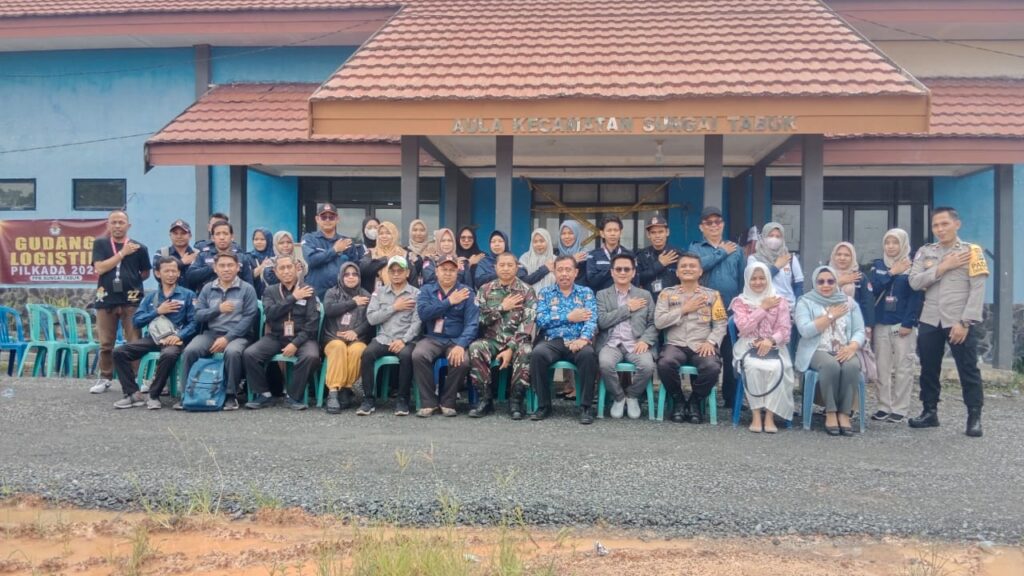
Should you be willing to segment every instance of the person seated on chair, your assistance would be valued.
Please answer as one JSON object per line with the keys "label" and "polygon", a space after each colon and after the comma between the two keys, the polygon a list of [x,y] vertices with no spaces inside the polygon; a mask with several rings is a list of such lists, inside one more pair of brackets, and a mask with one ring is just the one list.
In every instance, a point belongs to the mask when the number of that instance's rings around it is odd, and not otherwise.
{"label": "person seated on chair", "polygon": [[478,404],[469,411],[469,417],[482,417],[493,411],[492,363],[496,358],[500,363],[499,370],[512,368],[509,391],[510,411],[513,419],[520,420],[525,412],[522,405],[526,388],[529,384],[529,361],[535,329],[537,299],[534,290],[516,275],[520,267],[514,254],[508,251],[497,254],[495,266],[497,278],[484,284],[476,294],[476,304],[479,309],[480,338],[474,341],[469,348],[470,380],[477,390]]}
{"label": "person seated on chair", "polygon": [[830,435],[852,435],[850,414],[860,378],[860,363],[856,353],[865,340],[864,321],[857,302],[843,292],[838,285],[839,275],[832,267],[820,266],[812,274],[815,289],[801,297],[796,304],[795,322],[801,336],[794,363],[797,371],[805,372],[809,369],[817,371],[819,388],[825,401],[825,430]]}
{"label": "person seated on chair", "polygon": [[287,385],[286,396],[288,407],[295,410],[303,410],[307,407],[304,397],[309,377],[316,372],[320,364],[320,352],[317,340],[319,327],[320,313],[313,287],[298,281],[295,259],[289,256],[278,256],[275,263],[275,273],[281,282],[267,288],[263,297],[264,310],[268,332],[243,352],[246,377],[254,398],[245,405],[250,409],[261,409],[274,403],[268,386],[266,371],[267,364],[275,355],[282,354],[286,357],[297,357],[291,378]]}
{"label": "person seated on chair", "polygon": [[398,373],[398,391],[394,412],[395,416],[407,416],[409,412],[410,391],[412,380],[412,357],[415,341],[420,335],[422,325],[416,312],[416,301],[420,290],[408,283],[410,265],[404,256],[391,256],[387,266],[389,283],[379,288],[371,295],[366,314],[369,324],[377,327],[377,334],[363,352],[361,363],[361,379],[364,398],[356,414],[368,415],[374,412],[375,377],[374,366],[378,359],[390,355],[395,355],[399,358]]}
{"label": "person seated on chair", "polygon": [[593,423],[594,416],[592,407],[597,376],[598,360],[592,343],[597,329],[598,312],[596,299],[592,290],[588,287],[575,284],[577,273],[576,259],[570,256],[559,256],[555,261],[556,284],[543,289],[538,297],[537,326],[544,334],[544,340],[534,347],[530,365],[531,385],[538,400],[537,409],[530,419],[536,421],[543,420],[551,415],[551,396],[550,367],[556,362],[566,360],[573,362],[578,370],[577,377],[582,386],[581,397],[580,423],[585,425]]}
{"label": "person seated on chair", "polygon": [[[242,354],[248,344],[258,322],[259,313],[255,288],[238,277],[240,267],[238,256],[230,251],[217,254],[214,266],[218,279],[204,286],[196,300],[196,322],[205,325],[205,330],[193,338],[184,351],[181,379],[183,388],[193,364],[200,358],[219,353],[224,354],[224,374],[227,387],[224,411],[238,410],[236,395],[244,372]],[[173,406],[177,410],[182,409],[180,401]]]}
{"label": "person seated on chair", "polygon": [[787,300],[777,295],[768,265],[758,260],[749,264],[745,271],[745,284],[743,292],[730,303],[738,336],[734,346],[734,361],[736,373],[742,375],[746,397],[752,413],[751,432],[776,433],[777,428],[774,422],[775,414],[786,420],[792,420],[794,409],[793,398],[794,376],[787,345],[790,338],[791,326],[789,306]]}
{"label": "person seated on chair", "polygon": [[436,282],[423,286],[418,296],[416,309],[425,329],[425,337],[418,342],[412,355],[413,369],[421,400],[421,408],[417,413],[418,417],[428,418],[438,409],[438,396],[435,391],[433,365],[440,356],[447,355],[448,371],[440,401],[440,410],[446,417],[456,416],[455,404],[457,394],[469,371],[469,361],[466,351],[477,334],[479,311],[469,287],[457,281],[459,269],[457,257],[446,255],[436,261]]}
{"label": "person seated on chair", "polygon": [[[195,293],[178,285],[180,274],[178,259],[166,256],[157,261],[156,274],[161,286],[157,291],[146,295],[133,315],[133,324],[139,330],[150,325],[157,317],[163,317],[174,325],[175,332],[156,340],[153,333],[132,342],[126,343],[114,349],[113,360],[125,397],[114,404],[114,408],[130,408],[145,405],[148,410],[161,409],[160,395],[182,352],[184,345],[197,331],[196,312],[194,303]],[[160,351],[154,378],[149,388],[149,399],[145,400],[136,383],[136,376],[132,363],[153,351]]]}
{"label": "person seated on chair", "polygon": [[[596,296],[598,311],[597,315],[599,332],[596,341],[598,351],[600,371],[607,391],[614,399],[611,409],[611,417],[621,418],[625,409],[630,419],[636,419],[642,416],[638,399],[645,390],[655,371],[655,349],[658,337],[658,331],[654,324],[655,303],[649,291],[632,285],[636,273],[635,258],[625,253],[611,257],[612,287],[599,291]],[[624,392],[615,365],[624,361],[636,365],[636,372],[632,374],[630,384]]]}
{"label": "person seated on chair", "polygon": [[324,383],[328,391],[326,409],[327,413],[336,414],[354,403],[353,385],[357,382],[360,374],[360,362],[372,329],[365,316],[371,294],[360,287],[360,266],[353,262],[345,262],[339,271],[338,285],[328,290],[323,303],[325,316],[323,332],[324,356],[328,366]]}
{"label": "person seated on chair", "polygon": [[[655,311],[655,325],[660,330],[665,330],[665,345],[661,351],[657,366],[661,382],[674,401],[674,408],[671,418],[674,422],[700,423],[704,421],[704,406],[707,398],[717,383],[722,369],[722,360],[718,348],[727,330],[727,313],[718,291],[699,285],[699,281],[703,273],[700,256],[692,252],[682,252],[677,263],[677,275],[681,284],[663,290],[659,296]],[[694,366],[698,373],[693,383],[691,395],[687,402],[682,391],[680,367],[685,365]]]}

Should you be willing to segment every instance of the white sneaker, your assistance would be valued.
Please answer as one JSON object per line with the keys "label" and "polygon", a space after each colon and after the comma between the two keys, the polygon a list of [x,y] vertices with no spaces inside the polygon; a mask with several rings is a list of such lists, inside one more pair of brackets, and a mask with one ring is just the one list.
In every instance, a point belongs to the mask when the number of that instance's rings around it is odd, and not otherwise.
{"label": "white sneaker", "polygon": [[135,393],[125,397],[114,403],[114,407],[118,409],[127,409],[146,406],[146,399],[141,393]]}
{"label": "white sneaker", "polygon": [[158,410],[162,408],[162,404],[160,400],[151,398],[146,401],[146,408],[149,410]]}
{"label": "white sneaker", "polygon": [[624,411],[625,404],[626,400],[617,400],[613,402],[611,407],[610,412],[611,417],[617,419],[622,418]]}
{"label": "white sneaker", "polygon": [[150,380],[144,380],[142,385],[139,391],[143,394],[147,394],[149,392],[150,388]]}
{"label": "white sneaker", "polygon": [[641,409],[637,398],[627,398],[626,400],[627,410],[627,414],[630,419],[639,419],[641,415]]}
{"label": "white sneaker", "polygon": [[112,384],[111,380],[102,378],[101,378],[96,381],[96,383],[90,388],[89,392],[93,394],[98,394],[107,392],[110,388]]}

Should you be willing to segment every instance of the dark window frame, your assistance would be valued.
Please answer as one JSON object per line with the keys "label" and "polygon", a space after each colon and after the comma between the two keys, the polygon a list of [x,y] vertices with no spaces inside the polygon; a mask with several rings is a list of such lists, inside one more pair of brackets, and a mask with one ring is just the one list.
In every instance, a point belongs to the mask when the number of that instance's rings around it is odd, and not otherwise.
{"label": "dark window frame", "polygon": [[[125,210],[128,196],[126,178],[76,178],[72,180],[72,208],[74,211],[97,212],[120,210]],[[96,183],[98,182],[118,182],[122,184],[123,188],[121,202],[119,206],[83,207],[79,207],[78,190],[77,188],[80,183]]]}
{"label": "dark window frame", "polygon": [[37,210],[38,204],[38,186],[36,178],[0,178],[0,184],[31,184],[32,188],[32,204],[31,208],[10,207],[8,206],[0,205],[0,211],[10,212],[33,211]]}
{"label": "dark window frame", "polygon": [[[375,214],[378,208],[401,208],[400,195],[394,198],[386,197],[377,202],[336,200],[335,193],[347,182],[388,182],[400,190],[401,179],[397,177],[321,176],[299,177],[298,190],[298,221],[299,229],[305,232],[317,230],[314,213],[316,204],[324,201],[314,188],[326,184],[327,199],[340,208],[362,209],[368,213]],[[443,192],[442,177],[420,177],[421,192],[420,205],[429,204],[440,205],[440,197]],[[428,198],[423,198],[425,185],[426,185]],[[436,190],[436,200],[432,197]],[[314,200],[307,200],[308,195]],[[357,235],[362,235],[360,230]]]}

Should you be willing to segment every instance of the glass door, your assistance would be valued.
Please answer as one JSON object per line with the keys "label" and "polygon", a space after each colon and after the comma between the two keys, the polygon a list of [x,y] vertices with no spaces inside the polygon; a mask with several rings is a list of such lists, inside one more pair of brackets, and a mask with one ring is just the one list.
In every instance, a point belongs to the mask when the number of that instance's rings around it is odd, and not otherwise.
{"label": "glass door", "polygon": [[850,234],[849,236],[856,249],[860,266],[868,266],[874,260],[882,257],[883,252],[882,241],[885,232],[890,229],[891,215],[889,207],[856,207],[851,210]]}

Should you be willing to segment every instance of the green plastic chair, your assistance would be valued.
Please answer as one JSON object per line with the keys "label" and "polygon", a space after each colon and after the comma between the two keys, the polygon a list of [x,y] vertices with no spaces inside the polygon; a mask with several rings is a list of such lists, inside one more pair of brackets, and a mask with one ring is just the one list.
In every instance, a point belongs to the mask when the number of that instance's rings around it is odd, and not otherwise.
{"label": "green plastic chair", "polygon": [[30,321],[30,336],[26,352],[22,356],[18,371],[19,378],[23,372],[27,351],[36,350],[33,367],[33,376],[39,376],[45,364],[45,377],[52,377],[56,367],[60,366],[60,373],[71,374],[71,362],[72,348],[67,342],[57,339],[56,330],[59,316],[54,308],[50,306],[37,304],[27,304]]}
{"label": "green plastic chair", "polygon": [[[657,420],[663,422],[666,409],[671,410],[673,402],[663,383],[659,388]],[[717,395],[716,388],[712,387],[710,393],[707,398],[707,409],[710,422],[713,425],[717,425],[718,421],[717,416]],[[696,378],[698,372],[695,366],[681,366],[679,372],[681,376],[688,375]]]}
{"label": "green plastic chair", "polygon": [[[569,370],[573,372],[575,376],[575,385],[576,393],[575,406],[580,407],[582,400],[582,394],[580,376],[577,368],[574,363],[567,361],[557,361],[551,365],[550,369],[549,386],[553,379],[553,374],[555,370],[562,369]],[[532,388],[528,388],[526,394],[526,403],[527,409],[530,413],[537,412],[539,401],[536,393]]]}
{"label": "green plastic chair", "polygon": [[[653,380],[653,376],[648,382],[646,388],[646,392],[648,407],[648,418],[652,421],[656,420],[656,406],[654,401]],[[607,392],[604,379],[602,377],[599,383],[598,398],[598,409],[597,418],[604,418]],[[635,374],[637,368],[634,364],[627,362],[617,363],[615,368],[618,373],[626,373]]]}
{"label": "green plastic chair", "polygon": [[[140,360],[137,378],[137,384],[140,390],[143,389],[145,381],[150,381],[154,378],[160,354],[159,350],[145,354]],[[168,377],[168,386],[169,394],[173,397],[178,397],[178,382],[181,375],[182,365],[182,359],[180,356]]]}
{"label": "green plastic chair", "polygon": [[66,341],[70,347],[73,357],[77,354],[77,364],[72,359],[72,365],[75,369],[74,377],[83,378],[91,372],[89,365],[89,354],[95,354],[94,363],[98,358],[100,346],[94,335],[92,317],[88,310],[72,307],[66,307],[58,310]]}

